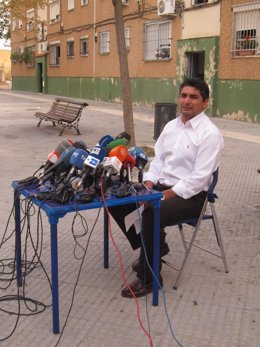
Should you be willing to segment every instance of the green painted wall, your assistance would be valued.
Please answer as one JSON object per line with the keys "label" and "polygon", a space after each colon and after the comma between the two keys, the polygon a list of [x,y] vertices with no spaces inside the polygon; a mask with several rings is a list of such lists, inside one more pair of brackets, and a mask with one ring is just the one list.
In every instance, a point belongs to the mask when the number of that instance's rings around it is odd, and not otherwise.
{"label": "green painted wall", "polygon": [[16,76],[12,76],[12,89],[14,90],[18,90],[36,92],[37,90],[37,81],[36,77],[26,77]]}
{"label": "green painted wall", "polygon": [[218,100],[219,100],[216,111],[216,115],[224,118],[244,121],[251,122],[255,122],[260,123],[260,106],[259,97],[260,85],[260,81],[244,80],[227,80],[223,81],[219,80],[218,83]]}

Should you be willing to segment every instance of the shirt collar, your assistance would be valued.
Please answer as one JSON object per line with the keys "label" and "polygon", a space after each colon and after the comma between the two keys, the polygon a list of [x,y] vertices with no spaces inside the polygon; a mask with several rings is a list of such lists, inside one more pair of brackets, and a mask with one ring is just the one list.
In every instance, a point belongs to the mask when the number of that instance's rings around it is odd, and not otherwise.
{"label": "shirt collar", "polygon": [[[207,117],[204,111],[202,111],[202,112],[194,117],[188,121],[186,122],[185,126],[190,126],[194,129],[198,127],[198,126],[205,118],[206,117]],[[179,120],[180,124],[184,125],[181,119],[181,115],[179,118]]]}

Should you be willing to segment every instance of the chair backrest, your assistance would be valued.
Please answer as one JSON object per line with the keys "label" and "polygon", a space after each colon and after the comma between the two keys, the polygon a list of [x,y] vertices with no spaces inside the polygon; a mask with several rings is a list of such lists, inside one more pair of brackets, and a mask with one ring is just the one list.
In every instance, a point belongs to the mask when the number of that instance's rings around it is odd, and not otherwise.
{"label": "chair backrest", "polygon": [[218,181],[218,167],[215,172],[213,174],[213,179],[211,184],[209,188],[207,193],[207,197],[208,201],[214,203],[216,198],[218,198],[216,194],[214,192],[215,187]]}

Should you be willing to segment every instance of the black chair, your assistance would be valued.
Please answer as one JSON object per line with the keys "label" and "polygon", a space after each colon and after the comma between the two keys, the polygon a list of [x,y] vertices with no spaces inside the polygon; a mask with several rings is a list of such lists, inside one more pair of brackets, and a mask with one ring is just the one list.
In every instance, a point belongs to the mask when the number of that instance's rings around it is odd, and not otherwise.
{"label": "black chair", "polygon": [[[178,283],[180,279],[183,272],[191,251],[192,247],[196,247],[204,251],[222,259],[223,261],[225,272],[228,273],[228,269],[226,257],[223,245],[214,205],[216,197],[218,198],[214,191],[216,185],[218,180],[218,168],[213,174],[213,180],[208,190],[206,198],[199,217],[190,219],[183,220],[174,225],[178,225],[185,251],[185,255],[180,268],[164,260],[162,261],[166,264],[178,271],[178,275],[173,288],[177,290]],[[212,220],[216,237],[217,242],[220,249],[221,255],[213,252],[196,244],[195,241],[200,227],[203,220]],[[193,229],[192,234],[190,240],[185,239],[183,229],[183,224],[186,224],[194,228]],[[207,213],[207,208],[209,204],[211,213]]]}

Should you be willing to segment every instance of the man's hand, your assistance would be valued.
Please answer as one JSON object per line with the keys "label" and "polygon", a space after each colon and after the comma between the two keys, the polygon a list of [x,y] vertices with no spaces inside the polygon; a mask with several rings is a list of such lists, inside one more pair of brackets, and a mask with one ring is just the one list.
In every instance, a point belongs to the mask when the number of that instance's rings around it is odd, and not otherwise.
{"label": "man's hand", "polygon": [[177,196],[177,195],[172,189],[169,189],[165,190],[162,192],[163,196],[162,200],[165,200],[173,198]]}

